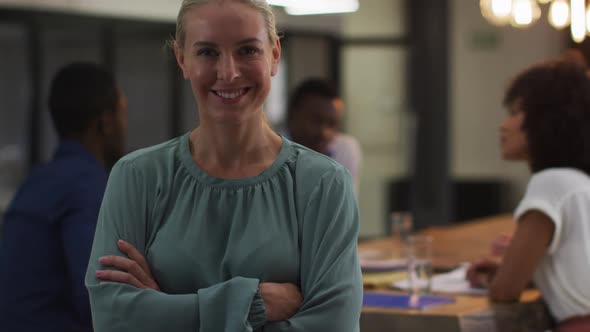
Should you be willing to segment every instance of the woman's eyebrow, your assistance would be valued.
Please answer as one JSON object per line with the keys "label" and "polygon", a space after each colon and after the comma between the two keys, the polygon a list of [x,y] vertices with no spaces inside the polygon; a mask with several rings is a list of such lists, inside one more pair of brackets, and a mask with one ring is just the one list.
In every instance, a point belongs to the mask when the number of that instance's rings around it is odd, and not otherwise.
{"label": "woman's eyebrow", "polygon": [[[202,46],[211,47],[215,47],[219,46],[216,43],[207,41],[195,41],[192,46],[195,47],[204,47]],[[263,42],[259,39],[254,37],[252,38],[247,38],[237,42],[236,45],[240,45],[252,43],[261,43]]]}
{"label": "woman's eyebrow", "polygon": [[205,46],[210,47],[216,47],[217,45],[216,43],[205,41],[195,41],[192,46],[195,47],[201,47]]}
{"label": "woman's eyebrow", "polygon": [[251,43],[261,43],[263,42],[259,39],[254,37],[252,38],[247,38],[240,41],[235,44],[239,45]]}

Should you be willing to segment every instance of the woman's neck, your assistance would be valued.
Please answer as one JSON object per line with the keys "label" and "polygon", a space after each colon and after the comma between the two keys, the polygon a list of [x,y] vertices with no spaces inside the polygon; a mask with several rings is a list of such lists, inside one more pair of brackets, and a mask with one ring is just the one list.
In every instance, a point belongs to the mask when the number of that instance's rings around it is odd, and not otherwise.
{"label": "woman's neck", "polygon": [[190,137],[191,154],[195,163],[209,175],[221,178],[243,178],[257,175],[270,166],[277,158],[282,142],[281,138],[274,132],[264,120],[258,118],[256,122],[246,125],[227,126],[211,125],[202,122],[200,127],[191,132]]}

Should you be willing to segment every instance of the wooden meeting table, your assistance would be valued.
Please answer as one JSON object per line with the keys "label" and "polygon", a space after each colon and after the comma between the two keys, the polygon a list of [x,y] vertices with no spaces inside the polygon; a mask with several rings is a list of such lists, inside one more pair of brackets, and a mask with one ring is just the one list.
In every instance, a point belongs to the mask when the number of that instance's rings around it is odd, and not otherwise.
{"label": "wooden meeting table", "polygon": [[[484,296],[453,295],[456,302],[421,310],[391,309],[364,307],[361,316],[361,332],[384,331],[437,331],[444,332],[467,331],[546,331],[551,329],[551,318],[537,290],[532,289],[524,292],[519,303],[509,304],[493,304]],[[510,215],[501,215],[448,226],[429,228],[416,233],[420,235],[428,235],[433,237],[433,267],[437,270],[449,270],[458,266],[464,262],[470,262],[489,255],[491,244],[498,234],[505,233],[511,234],[515,226]],[[377,250],[386,252],[393,250],[394,244],[391,238],[359,243],[359,250]],[[396,292],[390,289],[370,289],[370,291],[387,292]]]}

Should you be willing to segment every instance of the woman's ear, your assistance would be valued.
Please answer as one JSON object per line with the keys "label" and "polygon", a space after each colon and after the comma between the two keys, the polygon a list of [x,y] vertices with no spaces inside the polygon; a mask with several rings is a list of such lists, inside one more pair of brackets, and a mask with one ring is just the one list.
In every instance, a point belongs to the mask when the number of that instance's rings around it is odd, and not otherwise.
{"label": "woman's ear", "polygon": [[178,44],[177,41],[174,41],[173,46],[173,48],[176,60],[183,73],[183,77],[185,80],[189,79],[188,71],[186,67],[185,58],[183,50]]}
{"label": "woman's ear", "polygon": [[274,77],[277,73],[280,60],[281,52],[281,44],[279,39],[277,37],[277,39],[273,48],[272,49],[272,53],[271,72],[271,76],[273,76]]}

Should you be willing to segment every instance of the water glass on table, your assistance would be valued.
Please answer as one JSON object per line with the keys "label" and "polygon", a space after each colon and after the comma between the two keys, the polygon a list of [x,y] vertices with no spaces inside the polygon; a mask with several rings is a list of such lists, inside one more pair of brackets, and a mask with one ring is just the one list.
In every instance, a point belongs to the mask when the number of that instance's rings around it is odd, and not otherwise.
{"label": "water glass on table", "polygon": [[395,244],[400,245],[408,240],[408,236],[412,235],[413,224],[412,219],[412,215],[410,212],[402,211],[395,211],[391,213],[391,235],[393,238]]}
{"label": "water glass on table", "polygon": [[432,248],[433,238],[429,236],[424,236],[410,235],[404,245],[404,252],[408,267],[408,288],[410,295],[418,295],[430,293],[432,284]]}

